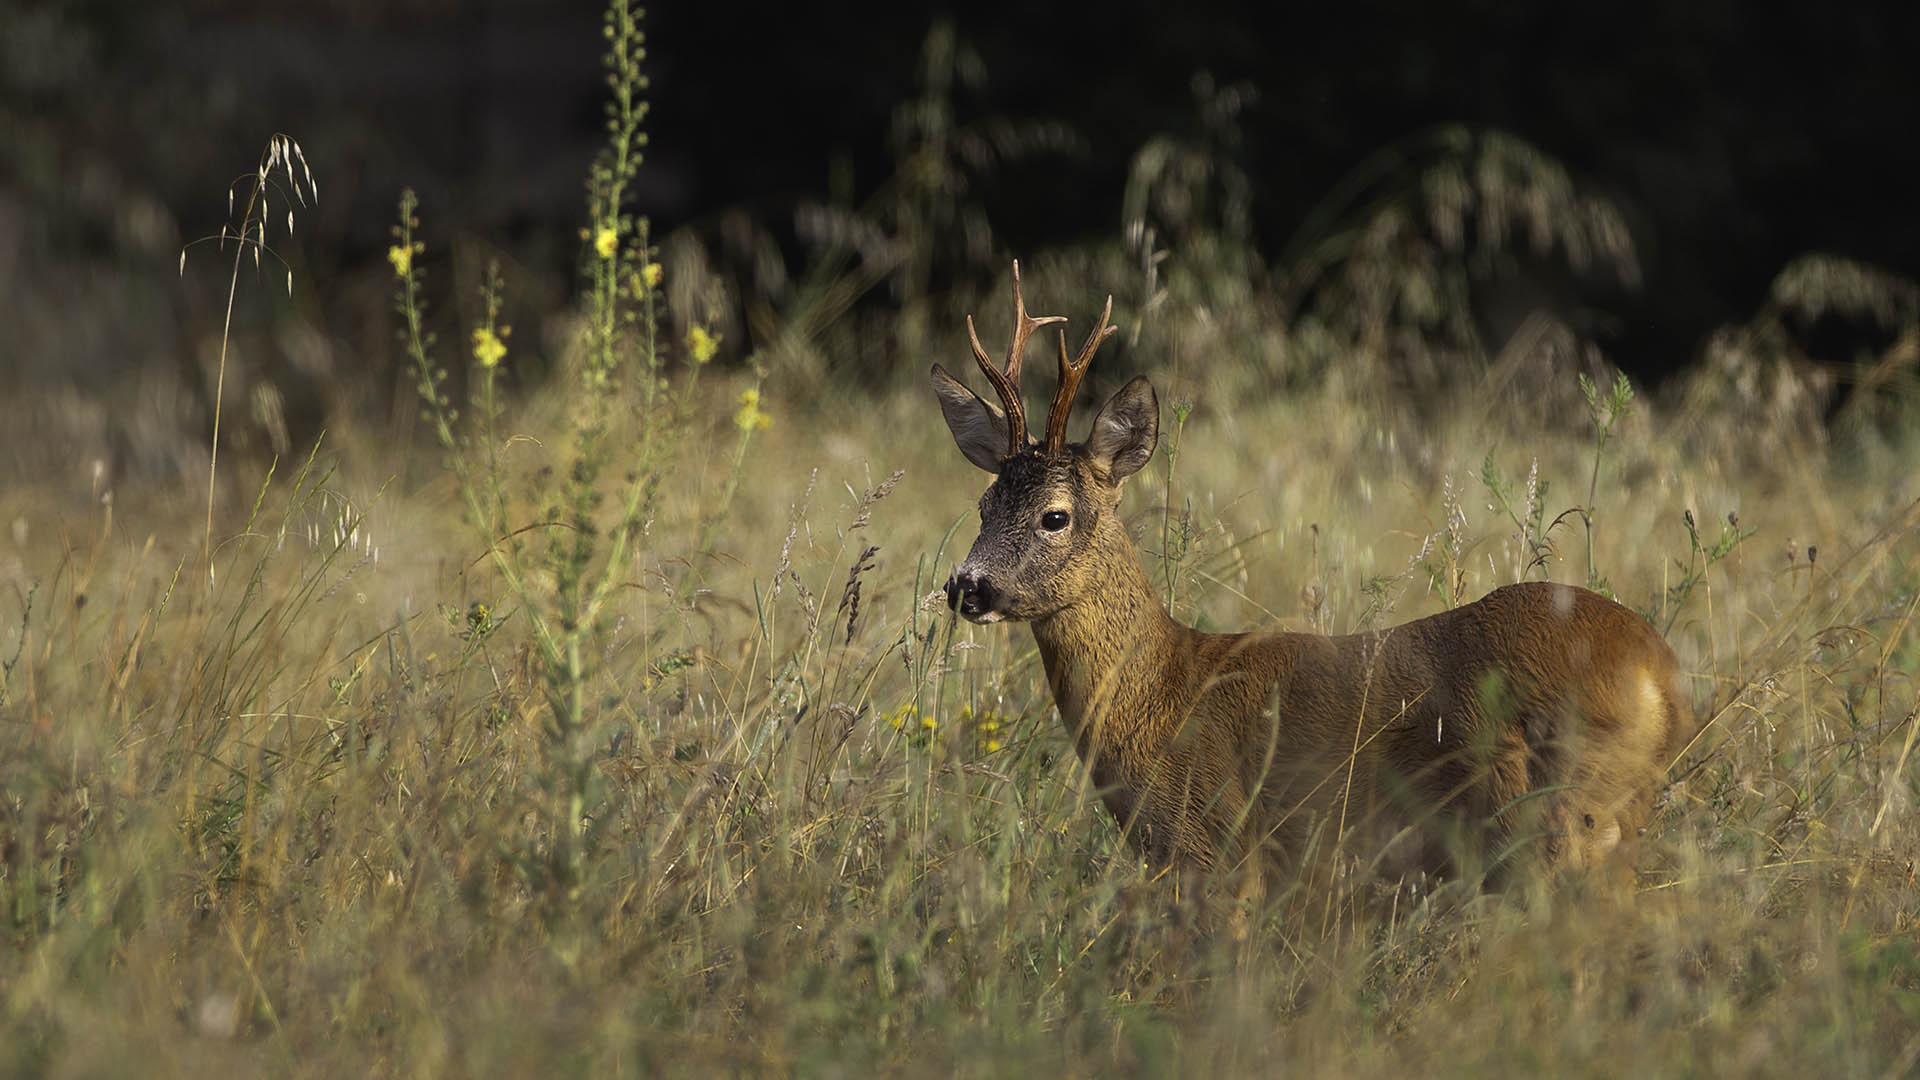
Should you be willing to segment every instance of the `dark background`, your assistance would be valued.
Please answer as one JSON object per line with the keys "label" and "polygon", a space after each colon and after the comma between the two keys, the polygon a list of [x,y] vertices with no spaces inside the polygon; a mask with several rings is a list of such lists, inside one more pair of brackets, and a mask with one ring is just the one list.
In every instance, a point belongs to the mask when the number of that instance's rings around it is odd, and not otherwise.
{"label": "dark background", "polygon": [[[1128,160],[1149,137],[1196,129],[1195,75],[1256,90],[1231,150],[1252,181],[1253,237],[1267,258],[1282,250],[1311,208],[1368,156],[1432,125],[1461,123],[1509,130],[1565,162],[1581,183],[1625,208],[1643,267],[1639,289],[1600,288],[1578,299],[1602,310],[1595,331],[1616,362],[1652,378],[1687,364],[1713,327],[1751,315],[1782,265],[1807,250],[1833,251],[1912,277],[1920,274],[1920,217],[1912,212],[1920,126],[1920,18],[1910,4],[1771,7],[1728,1],[1586,5],[1523,3],[1253,5],[1120,1],[1093,6],[659,3],[647,12],[652,111],[639,206],[663,231],[741,209],[773,219],[837,185],[856,202],[891,171],[890,116],[917,91],[921,46],[936,19],[949,19],[986,78],[953,94],[958,117],[1060,121],[1075,137],[1065,152],[1034,154],[994,171],[981,192],[1001,245],[1015,252],[1116,235]],[[481,237],[563,295],[571,280],[584,170],[597,143],[602,96],[598,4],[517,1],[0,4],[0,295],[0,316],[17,324],[0,338],[0,363],[19,373],[98,378],[196,339],[212,313],[168,294],[177,278],[144,282],[146,268],[174,272],[180,242],[219,228],[227,180],[249,168],[270,131],[294,134],[321,182],[321,203],[302,217],[288,256],[317,293],[366,292],[356,306],[332,299],[328,319],[376,322],[386,300],[382,258],[398,189],[419,188],[432,237]],[[1827,350],[1840,360],[1853,343],[1843,332]]]}

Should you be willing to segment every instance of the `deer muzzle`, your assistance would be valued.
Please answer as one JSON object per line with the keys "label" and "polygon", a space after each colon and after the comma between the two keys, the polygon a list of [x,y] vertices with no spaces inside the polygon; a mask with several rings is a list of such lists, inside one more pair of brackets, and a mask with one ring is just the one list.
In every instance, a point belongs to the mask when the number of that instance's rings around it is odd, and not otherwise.
{"label": "deer muzzle", "polygon": [[1000,621],[1003,615],[997,610],[997,592],[988,581],[964,570],[955,572],[948,580],[945,587],[949,607],[970,621],[978,623],[990,623]]}

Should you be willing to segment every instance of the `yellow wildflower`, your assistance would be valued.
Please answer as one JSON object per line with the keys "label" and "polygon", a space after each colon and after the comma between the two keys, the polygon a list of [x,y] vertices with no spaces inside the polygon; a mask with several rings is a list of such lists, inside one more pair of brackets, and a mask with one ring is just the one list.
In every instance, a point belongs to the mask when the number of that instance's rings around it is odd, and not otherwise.
{"label": "yellow wildflower", "polygon": [[615,228],[602,226],[596,233],[593,240],[594,249],[602,259],[610,259],[614,257],[618,246],[618,237]]}
{"label": "yellow wildflower", "polygon": [[394,269],[396,276],[404,277],[410,272],[411,266],[412,251],[410,247],[401,245],[391,245],[387,256]]}
{"label": "yellow wildflower", "polygon": [[771,426],[772,416],[760,408],[760,395],[758,389],[748,389],[739,396],[740,407],[733,416],[734,424],[744,431],[763,430]]}
{"label": "yellow wildflower", "polygon": [[988,739],[983,746],[986,752],[991,753],[999,751],[1002,747],[1002,743],[997,739]]}
{"label": "yellow wildflower", "polygon": [[663,269],[659,263],[649,262],[632,270],[629,279],[629,288],[633,296],[637,299],[643,298],[650,292],[658,288],[663,278]]}
{"label": "yellow wildflower", "polygon": [[506,353],[506,347],[500,336],[492,328],[482,327],[474,330],[472,336],[474,357],[482,367],[490,369],[496,366]]}
{"label": "yellow wildflower", "polygon": [[698,366],[710,361],[716,353],[720,339],[712,335],[703,327],[695,326],[687,333],[686,344],[693,362]]}
{"label": "yellow wildflower", "polygon": [[931,716],[923,716],[921,719],[921,724],[924,729],[931,731],[935,729],[937,725],[936,719]]}

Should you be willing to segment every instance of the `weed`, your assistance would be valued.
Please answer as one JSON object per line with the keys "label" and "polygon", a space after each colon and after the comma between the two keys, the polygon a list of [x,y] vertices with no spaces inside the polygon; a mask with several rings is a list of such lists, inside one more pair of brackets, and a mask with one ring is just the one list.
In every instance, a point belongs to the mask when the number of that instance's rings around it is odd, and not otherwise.
{"label": "weed", "polygon": [[[237,222],[223,224],[219,233],[187,244],[180,252],[180,273],[184,275],[188,250],[200,243],[214,242],[221,251],[230,239],[235,245],[224,317],[216,378],[209,460],[207,503],[203,554],[210,562],[213,539],[213,517],[221,423],[229,345],[240,269],[250,255],[257,271],[263,255],[278,257],[270,243],[275,191],[279,192],[287,234],[291,234],[295,226],[294,206],[309,207],[318,199],[317,185],[298,142],[278,132],[269,139],[253,172],[228,187],[228,215],[234,214],[234,190],[241,187],[247,194]],[[293,288],[292,269],[286,266],[286,286],[290,296]]]}
{"label": "weed", "polygon": [[1583,372],[1577,377],[1583,395],[1596,427],[1586,502],[1578,511],[1586,527],[1587,551],[1587,587],[1612,599],[1616,597],[1611,585],[1600,572],[1594,558],[1594,531],[1599,477],[1606,450],[1619,420],[1626,411],[1634,396],[1632,385],[1624,373],[1618,373],[1604,400],[1593,381]]}

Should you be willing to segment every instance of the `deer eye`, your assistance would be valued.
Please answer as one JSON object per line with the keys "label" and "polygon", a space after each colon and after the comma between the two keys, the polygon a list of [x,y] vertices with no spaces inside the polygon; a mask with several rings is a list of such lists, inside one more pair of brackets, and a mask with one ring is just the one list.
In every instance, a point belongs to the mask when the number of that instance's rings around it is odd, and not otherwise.
{"label": "deer eye", "polygon": [[1040,520],[1041,528],[1050,532],[1057,532],[1066,528],[1070,519],[1069,512],[1062,510],[1052,510],[1043,513]]}

